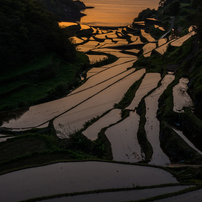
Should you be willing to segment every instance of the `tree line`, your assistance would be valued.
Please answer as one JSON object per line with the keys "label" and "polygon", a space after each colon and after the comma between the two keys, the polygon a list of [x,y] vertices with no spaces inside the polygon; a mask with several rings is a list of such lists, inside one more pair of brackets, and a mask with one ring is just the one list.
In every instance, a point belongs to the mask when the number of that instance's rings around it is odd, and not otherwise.
{"label": "tree line", "polygon": [[180,9],[180,3],[190,3],[192,8],[194,8],[196,12],[196,14],[193,14],[190,18],[189,20],[191,21],[192,25],[196,25],[196,30],[198,34],[200,42],[202,42],[202,1],[200,0],[160,0],[159,5],[161,7],[168,7],[169,14],[172,15],[177,15],[179,13]]}
{"label": "tree line", "polygon": [[1,63],[0,68],[0,72],[5,71],[11,70],[17,66],[18,66],[32,60],[45,52],[55,52],[68,61],[74,60],[76,53],[74,45],[69,41],[68,36],[63,30],[59,28],[57,21],[57,17],[46,9],[44,5],[40,1],[36,0],[0,0],[1,7],[0,8],[0,61]]}

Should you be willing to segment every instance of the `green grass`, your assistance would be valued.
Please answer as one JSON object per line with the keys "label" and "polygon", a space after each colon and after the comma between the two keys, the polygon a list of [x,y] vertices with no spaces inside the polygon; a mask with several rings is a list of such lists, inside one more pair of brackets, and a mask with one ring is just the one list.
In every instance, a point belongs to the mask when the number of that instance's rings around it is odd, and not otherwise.
{"label": "green grass", "polygon": [[99,134],[97,139],[94,141],[87,139],[82,133],[82,131],[74,132],[76,133],[70,135],[70,138],[66,139],[59,139],[56,135],[52,121],[47,128],[37,129],[33,129],[17,133],[9,132],[9,131],[4,133],[14,138],[9,139],[5,142],[0,143],[0,173],[5,173],[14,170],[22,169],[26,167],[31,167],[43,165],[61,161],[90,160],[95,160],[102,159],[111,160],[111,149],[110,144],[108,140],[104,134]]}
{"label": "green grass", "polygon": [[161,75],[165,75],[167,71],[166,66],[166,62],[163,56],[161,56],[158,52],[154,51],[152,51],[152,53],[150,57],[145,58],[142,54],[140,56],[139,54],[139,59],[134,63],[133,67],[137,68],[135,69],[137,70],[143,68],[147,69],[146,70],[146,73],[160,73]]}
{"label": "green grass", "polygon": [[186,57],[191,51],[193,46],[192,42],[193,42],[194,37],[189,38],[187,41],[184,42],[182,46],[178,47],[174,47],[170,45],[167,50],[167,51],[164,56],[164,59],[168,62],[166,63],[175,64],[180,64]]}
{"label": "green grass", "polygon": [[117,104],[114,105],[115,108],[122,109],[122,110],[126,108],[128,106],[129,106],[135,96],[136,92],[141,84],[144,77],[143,75],[141,78],[132,85],[124,95],[124,96],[121,101]]}
{"label": "green grass", "polygon": [[52,151],[36,152],[29,155],[25,155],[21,157],[16,158],[6,162],[0,163],[0,175],[3,174],[14,171],[32,167],[41,166],[59,162],[70,162],[74,161],[91,160],[95,160],[96,158],[92,156],[79,153],[69,150],[54,150]]}
{"label": "green grass", "polygon": [[0,144],[0,151],[1,149],[0,158],[0,162],[5,161],[9,161],[7,160],[13,159],[17,157],[29,154],[36,152],[39,152],[44,151],[49,149],[49,148],[46,142],[41,139],[36,137],[37,136],[29,136],[25,137],[21,137],[10,139],[8,139],[4,144],[4,142]]}
{"label": "green grass", "polygon": [[202,139],[202,120],[197,117],[191,110],[190,108],[185,108],[185,111],[182,118],[183,120],[183,124],[182,128],[185,133],[190,140],[200,149],[202,149],[201,143]]}
{"label": "green grass", "polygon": [[202,160],[202,159],[201,155],[188,145],[166,122],[162,121],[161,123],[160,132],[160,138],[161,146],[166,154],[168,155],[173,163],[178,162],[182,162],[186,164],[201,164]]}
{"label": "green grass", "polygon": [[0,83],[1,82],[6,79],[11,79],[12,77],[16,77],[29,72],[33,70],[39,69],[44,67],[48,65],[52,61],[55,56],[55,54],[53,53],[47,53],[43,55],[42,55],[29,63],[26,64],[22,66],[17,66],[16,69],[13,70],[8,72],[7,70],[5,73],[1,73],[0,79]]}
{"label": "green grass", "polygon": [[[178,195],[187,193],[193,191],[200,189],[201,189],[201,186],[193,186],[195,187],[186,188],[188,189],[181,190],[177,192],[171,193],[160,195],[153,197],[152,197],[145,199],[140,200],[136,200],[136,202],[147,202],[159,200],[164,199],[171,197],[178,196]],[[130,202],[132,202],[131,200]]]}
{"label": "green grass", "polygon": [[140,117],[140,120],[137,135],[139,144],[140,144],[142,151],[145,155],[145,162],[149,162],[151,160],[153,153],[153,149],[149,141],[148,141],[145,129],[146,119],[145,114],[146,116],[146,107],[145,102],[142,98],[142,100],[138,106],[137,111]]}
{"label": "green grass", "polygon": [[159,120],[163,120],[161,119],[168,121],[168,122],[173,124],[178,123],[178,113],[174,112],[173,109],[173,95],[172,90],[175,85],[178,84],[179,80],[178,76],[172,83],[168,85],[167,89],[163,92],[159,99],[159,107],[157,113],[157,118],[158,116]]}
{"label": "green grass", "polygon": [[[187,185],[187,184],[165,184],[163,185],[145,186],[139,187],[141,186],[132,187],[134,188],[120,188],[104,189],[89,191],[80,192],[66,193],[59,194],[48,196],[44,196],[30,199],[21,201],[22,202],[28,202],[41,201],[50,199],[54,199],[57,200],[58,198],[67,197],[78,196],[92,194],[112,193],[114,193],[124,191],[140,190],[151,189],[159,188],[166,187]],[[136,202],[139,201],[153,201],[153,199],[158,200],[158,199],[162,199],[168,197],[174,196],[192,191],[197,190],[201,188],[201,186],[193,186],[191,187],[177,192],[161,195],[155,197],[147,198],[149,199],[136,200]],[[190,185],[192,185],[193,184],[188,184]],[[68,201],[68,198],[67,199]]]}
{"label": "green grass", "polygon": [[5,75],[0,75],[0,83],[2,84],[0,87],[0,94],[2,98],[0,101],[0,111],[4,111],[16,109],[40,103],[48,101],[59,98],[67,94],[70,89],[79,85],[80,83],[80,79],[79,72],[83,72],[86,68],[87,69],[89,64],[88,57],[81,53],[77,53],[77,61],[72,64],[70,64],[57,57],[53,54],[50,54],[37,59],[35,62],[27,64],[22,68]]}
{"label": "green grass", "polygon": [[54,131],[50,128],[46,132],[34,130],[30,131],[11,139],[9,139],[5,142],[0,143],[0,151],[1,149],[0,158],[0,173],[4,173],[13,170],[21,169],[25,167],[31,167],[48,164],[53,162],[64,161],[69,161],[89,159],[98,159],[96,155],[92,151],[95,147],[92,141],[89,140],[84,136],[80,133],[76,133],[71,136],[70,139],[66,139],[62,140],[57,137]]}
{"label": "green grass", "polygon": [[201,167],[197,166],[196,167],[192,167],[184,165],[185,166],[179,167],[170,167],[166,168],[166,171],[170,172],[174,177],[176,177],[177,180],[182,183],[202,183],[202,172]]}

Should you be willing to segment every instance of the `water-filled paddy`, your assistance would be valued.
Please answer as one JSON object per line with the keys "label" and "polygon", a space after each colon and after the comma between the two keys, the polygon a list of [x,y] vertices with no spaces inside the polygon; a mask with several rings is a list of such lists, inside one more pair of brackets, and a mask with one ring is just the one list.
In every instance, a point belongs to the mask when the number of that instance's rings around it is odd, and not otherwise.
{"label": "water-filled paddy", "polygon": [[97,62],[99,62],[103,60],[109,58],[105,55],[88,55],[87,53],[87,55],[89,58],[91,64],[93,64]]}
{"label": "water-filled paddy", "polygon": [[202,197],[202,189],[198,189],[200,190],[191,191],[193,192],[186,193],[176,196],[170,197],[165,199],[157,200],[163,202],[178,201],[189,202],[191,201],[200,202]]}
{"label": "water-filled paddy", "polygon": [[65,201],[72,202],[81,202],[79,201],[85,202],[94,201],[98,202],[102,202],[106,200],[106,199],[111,202],[124,201],[131,201],[144,199],[156,196],[170,193],[175,192],[191,187],[192,186],[187,185],[183,186],[174,186],[170,187],[154,188],[139,190],[122,191],[106,193],[100,193],[84,195],[74,196],[58,198],[47,200],[42,201],[45,202],[55,202],[56,199],[57,201],[58,202],[67,202]]}
{"label": "water-filled paddy", "polygon": [[153,51],[156,47],[156,43],[147,43],[147,44],[143,46],[143,50],[144,52],[143,53],[144,57],[150,57],[152,52],[152,49]]}
{"label": "water-filled paddy", "polygon": [[[109,87],[106,86],[106,88],[89,99],[87,100],[83,103],[70,111],[64,114],[57,118],[54,122],[55,129],[56,129],[58,134],[62,133],[65,134],[69,133],[69,132],[65,130],[70,130],[70,132],[75,132],[75,130],[81,129],[84,123],[93,118],[101,115],[108,110],[113,108],[114,104],[114,103],[118,103],[122,98],[122,96],[129,88],[134,82],[141,78],[141,77],[144,73],[145,72],[141,70],[133,73],[133,69],[129,70],[125,73],[125,78],[122,77],[120,81],[115,83]],[[94,91],[97,92],[99,91]]]}
{"label": "water-filled paddy", "polygon": [[119,109],[114,109],[112,110],[108,113],[93,124],[84,131],[82,132],[88,139],[93,140],[97,139],[98,135],[98,134],[102,128],[104,128],[119,121],[121,118],[121,110]]}
{"label": "water-filled paddy", "polygon": [[148,167],[100,162],[74,162],[72,163],[60,163],[39,167],[21,170],[3,175],[0,176],[1,190],[1,202],[18,201],[43,196],[66,193],[87,191],[101,189],[120,188],[137,186],[147,186],[171,183],[177,183],[177,180],[169,173],[161,169]]}
{"label": "water-filled paddy", "polygon": [[[111,66],[112,67],[101,73],[96,77],[95,76],[91,77],[92,81],[94,79],[95,83],[92,83],[90,79],[83,85],[79,88],[75,90],[75,92],[81,91],[82,91],[82,92],[78,93],[74,93],[74,91],[73,91],[74,95],[68,96],[64,98],[50,102],[30,107],[30,109],[18,119],[17,120],[13,119],[11,119],[8,123],[6,122],[2,125],[3,127],[14,128],[22,128],[35,127],[46,122],[47,121],[55,117],[77,105],[95,94],[99,91],[103,89],[125,76],[133,71],[133,70],[126,72],[127,68],[132,66],[133,62],[134,61],[130,61],[127,63],[123,63],[127,61],[126,59],[120,59],[120,61],[117,61],[114,67],[112,63]],[[118,76],[113,77],[115,72],[117,72]],[[83,91],[81,90],[87,89],[85,88],[91,88],[87,91]],[[96,86],[94,85],[98,83],[102,83],[101,84]],[[116,64],[120,64],[117,62],[119,62],[122,64],[118,65]],[[107,66],[110,67],[110,65]],[[121,74],[124,73],[123,75]],[[107,82],[102,82],[105,81]]]}
{"label": "water-filled paddy", "polygon": [[158,46],[161,46],[167,42],[167,38],[161,38],[163,39],[159,39],[158,42]]}
{"label": "water-filled paddy", "polygon": [[157,88],[154,92],[145,98],[146,110],[146,121],[145,128],[148,140],[152,146],[153,150],[153,154],[150,164],[161,165],[169,164],[170,162],[169,158],[166,155],[162,150],[160,146],[159,134],[160,128],[158,119],[156,117],[157,110],[158,108],[158,100],[160,96],[170,83],[174,80],[174,76],[172,75],[166,75],[162,81],[161,84],[161,86]]}
{"label": "water-filled paddy", "polygon": [[196,34],[193,30],[192,32],[191,32],[184,36],[176,40],[171,43],[172,46],[178,46],[176,47],[182,46],[182,44],[192,36]]}
{"label": "water-filled paddy", "polygon": [[105,70],[107,69],[105,68],[100,67],[98,68],[94,68],[90,69],[87,73],[86,78],[88,78],[92,76]]}
{"label": "water-filled paddy", "polygon": [[[123,38],[123,33],[127,32],[127,28],[121,28],[113,30],[104,30],[100,28],[92,28],[94,35],[89,38],[85,37],[80,38],[74,37],[75,43],[87,42],[82,45],[77,46],[77,49],[83,52],[94,50],[100,52],[109,53],[118,57],[117,61],[111,64],[106,65],[99,68],[93,68],[87,72],[87,80],[81,86],[74,90],[65,97],[61,99],[31,107],[27,112],[17,119],[12,119],[8,122],[4,122],[2,126],[16,130],[23,130],[30,127],[47,127],[50,120],[54,119],[54,126],[60,138],[68,138],[69,134],[81,129],[85,123],[95,117],[100,116],[108,110],[112,111],[106,115],[84,131],[84,134],[91,139],[95,140],[99,131],[103,128],[115,123],[120,120],[120,110],[112,110],[114,108],[114,104],[119,102],[130,87],[133,84],[142,77],[146,73],[144,67],[136,73],[133,67],[134,62],[138,60],[137,53],[143,50],[144,57],[149,57],[153,49],[155,49],[162,54],[167,50],[167,46],[174,41],[165,42],[167,39],[154,40],[151,35],[142,30],[141,31],[142,36],[154,43],[143,43],[140,36],[136,36],[132,34],[128,34],[132,43]],[[114,159],[118,161],[123,161],[136,162],[143,159],[140,148],[136,136],[139,118],[136,113],[131,112],[128,118],[113,126],[107,129],[107,134],[111,142]],[[158,161],[156,155],[161,156],[161,151],[156,148],[160,148],[158,139],[159,127],[158,122],[155,116],[156,114],[158,99],[160,95],[167,86],[164,82],[153,94],[146,97],[146,102],[150,102],[147,107],[147,124],[146,128],[150,143],[155,151],[151,163],[161,165],[169,162],[169,160],[162,159],[162,161]],[[160,73],[147,73],[135,95],[133,100],[127,109],[134,110],[137,106],[142,98],[150,91],[156,87],[160,79]],[[175,86],[173,92],[174,98],[174,111],[176,107],[182,109],[183,106],[187,106],[187,103],[177,103],[179,99],[186,101],[180,98],[179,93],[175,95],[179,90],[175,91]],[[103,55],[89,55],[90,61],[101,60],[107,56]],[[193,33],[192,33],[173,42],[178,43],[182,43],[190,37]],[[89,29],[90,27],[86,25],[81,25],[82,29]],[[152,135],[153,133],[158,134],[153,139]],[[115,132],[119,138],[114,138]],[[122,148],[119,152],[117,148]],[[172,77],[167,75],[166,78]],[[156,47],[158,42],[158,49]],[[124,139],[125,136],[129,137]]]}
{"label": "water-filled paddy", "polygon": [[160,74],[158,73],[147,73],[144,78],[140,86],[137,91],[133,100],[129,106],[126,108],[129,109],[134,110],[135,108],[135,106],[136,108],[143,97],[144,96],[148,94],[146,93],[150,93],[148,92],[155,88],[160,80]]}
{"label": "water-filled paddy", "polygon": [[146,30],[141,30],[141,32],[142,36],[146,38],[148,41],[149,42],[153,42],[156,40],[148,33],[144,31]]}
{"label": "water-filled paddy", "polygon": [[62,22],[58,23],[61,28],[72,26],[77,26],[78,24],[79,23],[71,22]]}
{"label": "water-filled paddy", "polygon": [[107,137],[111,143],[113,158],[113,160],[117,161],[132,162],[138,162],[144,160],[142,152],[141,154],[141,149],[139,143],[138,144],[137,134],[140,117],[135,113],[137,112],[130,112],[130,116],[125,119],[119,123],[113,126],[108,128],[105,133]]}

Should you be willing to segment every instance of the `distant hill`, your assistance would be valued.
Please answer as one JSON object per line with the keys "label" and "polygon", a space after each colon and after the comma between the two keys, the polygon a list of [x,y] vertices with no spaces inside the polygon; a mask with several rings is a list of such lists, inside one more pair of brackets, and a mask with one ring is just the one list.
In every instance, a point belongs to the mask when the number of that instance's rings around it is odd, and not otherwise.
{"label": "distant hill", "polygon": [[59,21],[68,21],[70,22],[79,21],[82,16],[85,16],[79,11],[85,9],[86,7],[84,3],[80,1],[66,0],[37,0],[44,4],[46,8],[57,16]]}

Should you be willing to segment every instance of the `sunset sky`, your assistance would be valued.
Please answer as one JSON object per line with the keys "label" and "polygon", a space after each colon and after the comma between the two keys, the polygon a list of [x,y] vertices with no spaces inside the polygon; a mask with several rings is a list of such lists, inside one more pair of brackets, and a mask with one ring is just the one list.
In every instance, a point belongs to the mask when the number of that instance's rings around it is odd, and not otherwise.
{"label": "sunset sky", "polygon": [[139,12],[146,8],[157,9],[159,2],[159,0],[125,0],[126,1],[120,0],[102,0],[98,1],[94,0],[83,0],[86,6],[92,6],[95,8],[93,9],[86,9],[86,10],[82,12],[88,15],[82,18],[81,17],[81,22],[84,23],[92,25],[111,26],[122,26],[126,25],[131,24],[134,18],[138,16]]}

